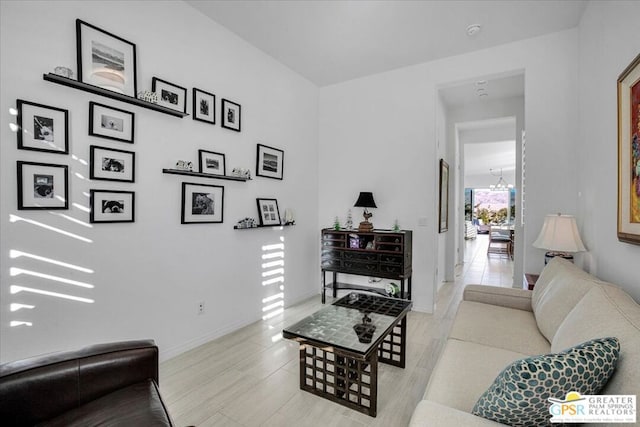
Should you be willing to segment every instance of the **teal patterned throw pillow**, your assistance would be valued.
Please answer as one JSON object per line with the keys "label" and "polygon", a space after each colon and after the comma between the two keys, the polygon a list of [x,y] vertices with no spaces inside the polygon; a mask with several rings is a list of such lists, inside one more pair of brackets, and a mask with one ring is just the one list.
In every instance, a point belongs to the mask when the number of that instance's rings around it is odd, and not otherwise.
{"label": "teal patterned throw pillow", "polygon": [[503,370],[475,404],[472,414],[511,426],[539,426],[550,425],[549,398],[564,399],[568,392],[575,391],[582,395],[598,394],[613,373],[618,360],[620,346],[617,338],[601,338],[588,341],[559,353],[535,356],[515,361]]}

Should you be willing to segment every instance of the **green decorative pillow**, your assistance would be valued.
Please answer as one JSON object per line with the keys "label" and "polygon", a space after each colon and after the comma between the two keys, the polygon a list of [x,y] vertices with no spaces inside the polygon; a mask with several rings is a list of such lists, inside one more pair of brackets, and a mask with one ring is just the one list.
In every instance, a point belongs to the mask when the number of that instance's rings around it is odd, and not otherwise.
{"label": "green decorative pillow", "polygon": [[475,404],[472,414],[501,423],[516,426],[537,426],[550,425],[549,398],[564,399],[568,392],[573,391],[585,395],[597,394],[601,390],[615,370],[618,359],[620,348],[618,339],[609,337],[591,340],[556,354],[548,354],[517,360],[503,370]]}

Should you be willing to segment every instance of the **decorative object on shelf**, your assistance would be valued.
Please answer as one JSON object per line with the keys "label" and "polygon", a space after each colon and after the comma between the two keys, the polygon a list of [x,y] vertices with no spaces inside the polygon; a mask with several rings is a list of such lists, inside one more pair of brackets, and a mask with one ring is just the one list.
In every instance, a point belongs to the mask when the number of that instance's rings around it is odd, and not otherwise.
{"label": "decorative object on shelf", "polygon": [[182,183],[182,207],[181,224],[204,223],[223,223],[224,196],[224,187],[215,185],[208,185],[192,183]]}
{"label": "decorative object on shelf", "polygon": [[68,166],[66,165],[18,161],[17,163],[18,189],[18,210],[39,210],[68,209]]}
{"label": "decorative object on shelf", "polygon": [[58,66],[54,68],[54,73],[60,76],[71,79],[73,78],[74,74],[73,70],[71,68],[63,66]]}
{"label": "decorative object on shelf", "polygon": [[350,208],[347,213],[347,218],[345,224],[345,229],[347,230],[351,230],[353,229],[353,225],[352,212]]}
{"label": "decorative object on shelf", "polygon": [[134,143],[134,134],[135,114],[131,112],[90,101],[89,104],[89,135],[130,143]]}
{"label": "decorative object on shelf", "polygon": [[638,55],[622,73],[617,80],[618,118],[618,208],[617,235],[619,241],[640,245],[640,55]]}
{"label": "decorative object on shelf", "polygon": [[158,104],[165,107],[182,113],[186,113],[186,102],[187,92],[186,88],[179,86],[156,77],[152,77],[152,91],[157,93],[159,97]]}
{"label": "decorative object on shelf", "polygon": [[225,156],[224,154],[203,150],[199,150],[199,172],[206,173],[214,175],[226,175]]}
{"label": "decorative object on shelf", "polygon": [[135,152],[90,145],[90,179],[95,180],[119,181],[126,182],[135,182]]}
{"label": "decorative object on shelf", "polygon": [[281,225],[281,220],[279,212],[277,200],[276,199],[256,198],[258,209],[260,225],[266,226],[273,225]]}
{"label": "decorative object on shelf", "polygon": [[193,171],[193,166],[192,162],[182,160],[178,160],[176,163],[175,167],[177,170],[186,171]]}
{"label": "decorative object on shelf", "polygon": [[195,88],[193,88],[193,107],[192,109],[193,119],[211,124],[215,124],[215,95],[211,93]]}
{"label": "decorative object on shelf", "polygon": [[391,282],[385,285],[385,290],[388,296],[393,297],[398,297],[400,293],[400,289],[398,285],[394,283]]}
{"label": "decorative object on shelf", "polygon": [[395,219],[394,224],[391,230],[396,232],[401,230],[400,226],[397,219]]}
{"label": "decorative object on shelf", "polygon": [[573,253],[587,251],[580,237],[574,215],[563,215],[559,213],[547,215],[539,235],[532,246],[549,251],[545,255],[545,265],[554,257],[558,256],[573,262]]}
{"label": "decorative object on shelf", "polygon": [[245,219],[239,220],[237,224],[234,228],[237,229],[241,229],[256,228],[257,226],[256,220],[254,218],[246,217]]}
{"label": "decorative object on shelf", "polygon": [[241,168],[233,168],[232,172],[232,176],[243,178],[247,179],[247,180],[251,179],[251,174],[249,169]]}
{"label": "decorative object on shelf", "polygon": [[18,99],[17,104],[18,115],[17,120],[18,130],[17,135],[18,149],[40,151],[62,154],[68,154],[69,150],[68,144],[69,134],[68,115],[68,110],[44,105]]}
{"label": "decorative object on shelf", "polygon": [[295,225],[295,221],[293,212],[291,209],[287,208],[286,210],[285,208],[284,219],[284,225]]}
{"label": "decorative object on shelf", "polygon": [[261,144],[257,144],[256,176],[259,176],[283,180],[283,171],[284,151],[279,149],[267,146]]}
{"label": "decorative object on shelf", "polygon": [[449,195],[449,165],[444,159],[440,159],[439,184],[439,234],[448,231]]}
{"label": "decorative object on shelf", "polygon": [[137,94],[136,45],[128,41],[81,20],[77,18],[76,23],[78,80],[86,83],[133,97]]}
{"label": "decorative object on shelf", "polygon": [[239,132],[241,131],[241,105],[233,102],[226,99],[222,99],[221,118],[221,126],[225,128]]}
{"label": "decorative object on shelf", "polygon": [[131,191],[103,190],[90,190],[90,223],[97,223],[134,222],[135,202],[135,194]]}
{"label": "decorative object on shelf", "polygon": [[157,93],[149,90],[146,90],[138,92],[137,97],[139,99],[150,103],[157,104],[158,102],[158,97]]}
{"label": "decorative object on shelf", "polygon": [[376,204],[374,200],[372,192],[360,192],[359,196],[356,202],[355,201],[354,207],[363,207],[364,209],[363,213],[364,221],[360,222],[359,226],[358,231],[363,232],[372,231],[374,228],[373,224],[368,219],[372,217],[372,213],[368,212],[367,208],[377,208]]}
{"label": "decorative object on shelf", "polygon": [[339,230],[341,229],[341,225],[338,217],[336,216],[334,220],[333,227],[334,230]]}
{"label": "decorative object on shelf", "polygon": [[513,185],[506,182],[503,177],[503,171],[501,167],[500,170],[499,175],[498,175],[494,173],[494,169],[490,168],[490,174],[493,176],[498,176],[499,178],[495,185],[490,185],[489,187],[491,191],[510,191],[513,187]]}

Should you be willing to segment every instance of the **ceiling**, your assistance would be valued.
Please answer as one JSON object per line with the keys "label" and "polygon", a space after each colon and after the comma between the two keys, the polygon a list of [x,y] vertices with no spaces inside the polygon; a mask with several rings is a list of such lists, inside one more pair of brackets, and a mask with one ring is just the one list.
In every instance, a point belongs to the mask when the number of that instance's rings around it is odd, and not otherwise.
{"label": "ceiling", "polygon": [[[513,76],[498,78],[483,78],[475,81],[446,88],[440,89],[440,94],[445,105],[449,108],[457,108],[492,100],[524,96],[524,74],[518,74]],[[485,96],[478,96],[483,93]]]}
{"label": "ceiling", "polygon": [[[236,0],[184,0],[193,7],[320,87],[390,70],[576,27],[586,6],[587,0],[517,0],[406,1],[402,0],[354,1],[282,0],[278,1]],[[481,31],[472,37],[467,35],[466,28],[472,24],[481,24]]]}

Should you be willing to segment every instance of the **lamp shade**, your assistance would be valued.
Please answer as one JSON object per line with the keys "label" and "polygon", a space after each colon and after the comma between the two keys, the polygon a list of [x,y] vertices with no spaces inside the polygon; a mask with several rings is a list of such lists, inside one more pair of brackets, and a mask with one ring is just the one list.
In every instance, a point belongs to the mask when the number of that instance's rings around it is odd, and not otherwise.
{"label": "lamp shade", "polygon": [[575,219],[573,215],[550,214],[545,217],[545,220],[539,235],[533,244],[534,247],[551,251],[572,253],[586,251],[586,249],[580,237]]}
{"label": "lamp shade", "polygon": [[372,192],[360,192],[359,196],[357,200],[354,205],[354,207],[375,208],[377,208],[376,204],[374,200]]}

